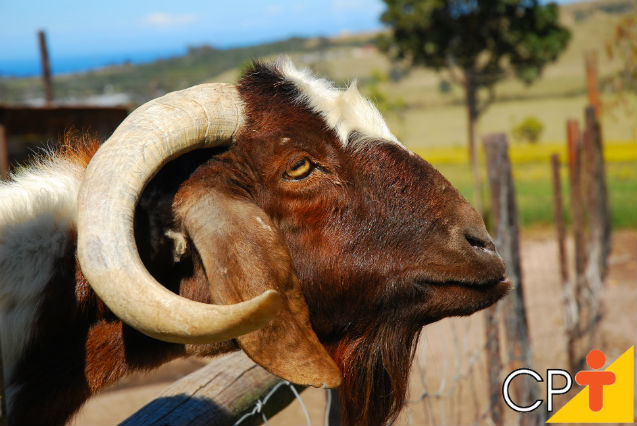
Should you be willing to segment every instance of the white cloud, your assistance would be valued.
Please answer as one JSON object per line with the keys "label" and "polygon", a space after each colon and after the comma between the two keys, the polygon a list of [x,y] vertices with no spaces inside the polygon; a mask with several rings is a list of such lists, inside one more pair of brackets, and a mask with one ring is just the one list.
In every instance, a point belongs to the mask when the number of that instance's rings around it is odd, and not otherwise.
{"label": "white cloud", "polygon": [[274,15],[278,15],[282,14],[285,10],[285,8],[280,4],[271,4],[267,6],[266,6],[265,10],[266,14],[271,16]]}
{"label": "white cloud", "polygon": [[147,24],[160,27],[167,27],[178,26],[188,24],[196,21],[197,17],[192,14],[171,14],[160,12],[155,12],[150,14],[144,18],[144,22]]}

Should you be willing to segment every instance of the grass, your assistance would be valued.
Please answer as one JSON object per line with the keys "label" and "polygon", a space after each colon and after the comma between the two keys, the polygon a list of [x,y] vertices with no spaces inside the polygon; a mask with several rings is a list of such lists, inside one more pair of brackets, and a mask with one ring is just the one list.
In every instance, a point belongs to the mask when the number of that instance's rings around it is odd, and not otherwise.
{"label": "grass", "polygon": [[[544,227],[554,224],[552,176],[549,159],[552,152],[561,152],[561,159],[566,159],[562,145],[544,145],[537,150],[532,149],[537,147],[511,146],[512,165],[520,225],[525,228]],[[637,216],[635,208],[637,204],[637,142],[629,143],[608,143],[605,147],[607,182],[613,229],[628,228],[637,229]],[[472,178],[466,158],[465,149],[452,148],[438,148],[432,157],[427,152],[416,151],[440,170],[460,191],[468,200],[473,200],[473,189]],[[568,172],[567,166],[563,164],[561,168],[561,178],[564,201],[565,219],[570,224]],[[486,172],[482,178],[486,185]]]}

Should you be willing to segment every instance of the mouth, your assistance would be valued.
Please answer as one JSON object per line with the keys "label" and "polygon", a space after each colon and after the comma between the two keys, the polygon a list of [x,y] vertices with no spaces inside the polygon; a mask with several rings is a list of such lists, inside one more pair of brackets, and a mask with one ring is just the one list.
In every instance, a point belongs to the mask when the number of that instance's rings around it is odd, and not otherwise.
{"label": "mouth", "polygon": [[492,291],[496,289],[509,289],[511,286],[511,282],[506,277],[502,276],[502,277],[495,279],[479,282],[467,282],[450,280],[446,281],[418,280],[415,282],[416,286],[423,287],[433,286],[434,287],[456,287],[465,288],[474,291]]}
{"label": "mouth", "polygon": [[496,279],[480,282],[474,282],[446,281],[442,282],[423,280],[415,281],[415,286],[423,292],[423,308],[428,317],[433,321],[449,316],[461,316],[468,315],[492,305],[508,293],[511,288],[511,282],[503,276]]}

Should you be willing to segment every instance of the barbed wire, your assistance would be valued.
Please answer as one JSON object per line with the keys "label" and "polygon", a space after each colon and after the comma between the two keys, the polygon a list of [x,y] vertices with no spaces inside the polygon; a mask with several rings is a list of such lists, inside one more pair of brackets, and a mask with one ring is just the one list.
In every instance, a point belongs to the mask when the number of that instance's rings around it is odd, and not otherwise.
{"label": "barbed wire", "polygon": [[274,386],[265,396],[262,400],[260,399],[257,400],[254,407],[250,412],[245,414],[236,421],[232,426],[238,426],[247,419],[257,414],[260,414],[265,425],[269,425],[268,420],[263,410],[263,409],[271,397],[283,386],[288,386],[291,390],[302,409],[306,419],[307,425],[311,426],[311,422],[308,410],[299,393],[296,389],[295,386],[288,381],[281,381]]}

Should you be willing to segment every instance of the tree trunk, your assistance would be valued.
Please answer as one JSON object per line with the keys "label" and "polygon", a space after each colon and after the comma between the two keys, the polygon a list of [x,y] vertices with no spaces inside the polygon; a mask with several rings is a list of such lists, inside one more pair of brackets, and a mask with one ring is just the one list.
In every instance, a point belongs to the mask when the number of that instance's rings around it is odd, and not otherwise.
{"label": "tree trunk", "polygon": [[473,176],[473,204],[477,211],[484,217],[484,213],[482,198],[482,184],[478,161],[478,157],[475,128],[478,117],[476,85],[475,84],[471,70],[464,70],[464,84],[467,113],[467,118],[469,158]]}

